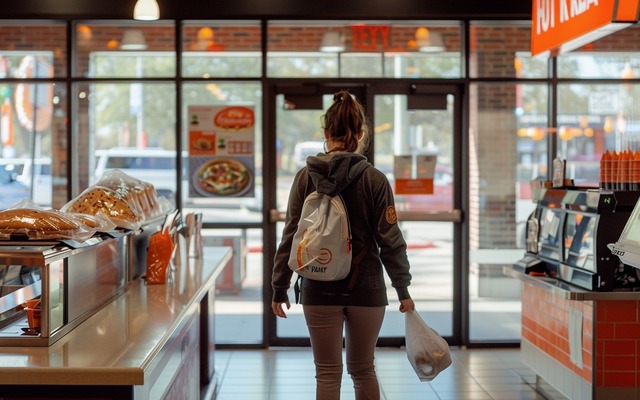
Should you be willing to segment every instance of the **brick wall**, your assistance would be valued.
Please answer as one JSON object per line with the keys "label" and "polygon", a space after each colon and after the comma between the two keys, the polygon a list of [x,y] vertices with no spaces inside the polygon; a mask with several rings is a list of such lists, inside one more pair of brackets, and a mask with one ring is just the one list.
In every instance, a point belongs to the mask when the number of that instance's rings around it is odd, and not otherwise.
{"label": "brick wall", "polygon": [[516,52],[528,51],[530,44],[530,28],[525,26],[517,27],[473,26],[470,32],[470,47],[473,59],[471,72],[471,76],[506,77],[512,78],[516,77],[516,71],[514,67],[514,56]]}
{"label": "brick wall", "polygon": [[[551,357],[559,362],[565,367],[588,382],[593,383],[593,348],[594,344],[593,317],[594,301],[578,301],[566,300],[551,292],[527,283],[522,293],[522,336]],[[569,311],[571,307],[583,313],[582,353],[583,367],[579,367],[571,361],[569,342]]]}
{"label": "brick wall", "polygon": [[[62,77],[66,76],[66,59],[67,55],[66,42],[66,27],[62,24],[56,24],[47,26],[35,25],[20,26],[14,25],[4,26],[0,26],[0,50],[7,51],[49,51],[53,53],[54,57],[54,77]],[[17,68],[17,65],[11,65],[12,69]]]}
{"label": "brick wall", "polygon": [[473,142],[475,146],[476,171],[470,171],[477,181],[477,197],[471,196],[470,218],[475,221],[478,237],[472,240],[480,248],[513,248],[516,244],[515,206],[516,194],[515,180],[517,159],[516,141],[517,137],[515,130],[516,123],[513,111],[515,103],[514,93],[515,85],[483,85],[477,87],[477,102],[472,112],[477,114],[472,133],[476,137]]}
{"label": "brick wall", "polygon": [[[615,399],[638,398],[640,383],[640,300],[602,300],[582,301],[568,300],[552,292],[526,282],[522,294],[522,337],[572,373],[580,377],[590,384],[597,399]],[[583,317],[582,330],[582,368],[571,361],[569,339],[569,314],[571,309],[580,311]],[[563,373],[556,370],[556,374]]]}
{"label": "brick wall", "polygon": [[596,382],[598,387],[640,387],[640,359],[639,355],[640,349],[640,301],[634,300],[626,301],[599,301],[595,303],[596,327]]}

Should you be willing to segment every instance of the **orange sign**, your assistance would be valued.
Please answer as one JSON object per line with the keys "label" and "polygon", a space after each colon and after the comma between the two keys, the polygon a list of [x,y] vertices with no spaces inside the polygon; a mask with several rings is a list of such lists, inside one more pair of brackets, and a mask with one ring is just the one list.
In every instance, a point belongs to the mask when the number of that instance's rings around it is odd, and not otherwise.
{"label": "orange sign", "polygon": [[533,56],[548,52],[552,56],[570,51],[634,24],[638,21],[639,0],[533,0],[532,19],[531,52]]}
{"label": "orange sign", "polygon": [[421,194],[434,194],[434,182],[433,178],[422,178],[420,179],[395,179],[395,193],[398,194],[408,195]]}
{"label": "orange sign", "polygon": [[254,126],[255,120],[253,109],[241,106],[230,106],[223,109],[216,114],[214,118],[214,124],[218,127],[228,129],[235,129],[250,128]]}

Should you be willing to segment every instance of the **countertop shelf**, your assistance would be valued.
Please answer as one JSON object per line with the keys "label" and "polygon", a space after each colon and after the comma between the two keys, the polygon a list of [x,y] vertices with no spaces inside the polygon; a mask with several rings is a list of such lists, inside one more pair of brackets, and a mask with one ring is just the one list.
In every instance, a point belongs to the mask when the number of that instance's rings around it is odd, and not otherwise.
{"label": "countertop shelf", "polygon": [[503,268],[503,273],[507,275],[520,280],[524,282],[533,284],[543,289],[551,292],[558,296],[567,300],[587,301],[590,300],[640,300],[640,291],[609,291],[605,292],[593,291],[589,291],[552,277],[541,277],[528,275],[509,266]]}

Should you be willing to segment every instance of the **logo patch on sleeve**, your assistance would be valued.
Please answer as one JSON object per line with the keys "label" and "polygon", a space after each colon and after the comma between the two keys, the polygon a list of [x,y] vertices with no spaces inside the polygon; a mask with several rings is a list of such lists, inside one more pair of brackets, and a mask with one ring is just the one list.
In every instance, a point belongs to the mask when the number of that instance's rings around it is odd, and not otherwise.
{"label": "logo patch on sleeve", "polygon": [[385,213],[386,219],[386,221],[390,224],[395,224],[397,221],[397,216],[396,211],[394,206],[388,206]]}

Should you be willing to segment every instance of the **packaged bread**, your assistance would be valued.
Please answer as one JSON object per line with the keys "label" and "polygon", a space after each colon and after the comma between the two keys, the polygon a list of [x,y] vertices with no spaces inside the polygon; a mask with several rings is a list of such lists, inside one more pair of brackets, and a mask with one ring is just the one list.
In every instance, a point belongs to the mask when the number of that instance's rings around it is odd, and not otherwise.
{"label": "packaged bread", "polygon": [[114,230],[116,226],[102,211],[94,215],[75,213],[67,214],[86,228],[84,229],[92,230],[102,232],[106,232]]}
{"label": "packaged bread", "polygon": [[0,238],[4,240],[17,239],[38,240],[49,239],[71,239],[76,237],[82,230],[82,225],[63,213],[53,210],[36,209],[19,207],[0,211]]}
{"label": "packaged bread", "polygon": [[0,240],[62,240],[71,239],[81,242],[93,237],[98,232],[106,232],[114,229],[114,224],[103,215],[94,216],[92,215],[72,214],[52,209],[46,209],[37,204],[31,199],[24,199],[17,202],[8,209],[0,211]]}
{"label": "packaged bread", "polygon": [[152,184],[133,177],[116,168],[105,172],[96,183],[97,186],[104,186],[115,190],[130,201],[139,206],[146,219],[151,219],[170,210],[161,209],[156,190]]}
{"label": "packaged bread", "polygon": [[105,215],[118,227],[134,230],[139,229],[144,220],[144,216],[138,208],[116,191],[107,187],[99,186],[91,186],[85,190],[78,196],[65,205],[61,210],[65,212],[92,215]]}

